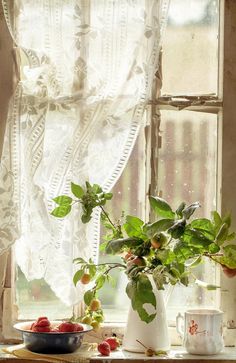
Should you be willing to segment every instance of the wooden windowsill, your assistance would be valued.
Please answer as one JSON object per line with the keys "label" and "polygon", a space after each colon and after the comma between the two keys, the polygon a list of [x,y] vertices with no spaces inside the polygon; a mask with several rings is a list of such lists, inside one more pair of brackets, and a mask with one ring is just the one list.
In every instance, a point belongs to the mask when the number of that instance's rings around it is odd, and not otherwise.
{"label": "wooden windowsill", "polygon": [[[140,363],[146,361],[150,363],[155,362],[162,360],[166,363],[173,363],[177,361],[183,361],[186,363],[190,362],[191,363],[200,362],[204,361],[204,363],[211,362],[219,363],[223,363],[231,361],[236,362],[236,347],[226,347],[220,354],[208,356],[187,354],[183,347],[172,347],[167,357],[146,357],[144,354],[127,352],[127,351],[120,350],[116,352],[113,352],[109,358],[114,363],[121,363],[126,361],[130,362],[133,361],[136,363]],[[91,359],[91,363],[98,363],[103,361],[104,357],[99,356]]]}
{"label": "wooden windowsill", "polygon": [[[141,363],[146,362],[151,363],[163,360],[166,363],[174,363],[178,361],[183,361],[186,363],[197,363],[201,362],[208,363],[206,362],[215,363],[223,363],[236,362],[236,347],[227,347],[220,354],[207,356],[199,355],[195,355],[187,354],[183,348],[184,347],[172,347],[167,357],[148,357],[143,354],[139,353],[133,353],[120,349],[111,353],[109,357],[102,356],[98,353],[95,357],[91,358],[90,363],[97,363],[108,362],[115,363],[130,362]],[[9,354],[1,352],[0,355],[0,361],[5,361],[8,363],[34,363],[36,360],[28,359],[23,359],[17,358]],[[39,363],[44,361],[37,358],[37,360]],[[50,362],[50,360],[47,361]]]}

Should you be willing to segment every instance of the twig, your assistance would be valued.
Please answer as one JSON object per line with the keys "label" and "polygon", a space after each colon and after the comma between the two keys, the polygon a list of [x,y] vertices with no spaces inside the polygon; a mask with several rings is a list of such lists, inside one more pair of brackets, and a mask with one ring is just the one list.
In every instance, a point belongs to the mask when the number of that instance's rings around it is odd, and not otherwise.
{"label": "twig", "polygon": [[104,206],[100,206],[101,209],[104,214],[111,225],[112,225],[116,230],[117,228],[110,218],[108,214],[103,207]]}
{"label": "twig", "polygon": [[146,346],[141,342],[137,339],[135,340],[146,349],[148,349],[147,346]]}

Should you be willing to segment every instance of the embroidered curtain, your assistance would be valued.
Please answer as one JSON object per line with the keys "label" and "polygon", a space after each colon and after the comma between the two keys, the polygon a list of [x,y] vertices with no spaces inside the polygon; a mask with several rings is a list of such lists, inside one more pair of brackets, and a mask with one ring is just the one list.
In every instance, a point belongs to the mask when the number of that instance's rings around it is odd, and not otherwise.
{"label": "embroidered curtain", "polygon": [[169,0],[15,0],[13,10],[11,0],[3,0],[5,17],[20,56],[21,79],[16,90],[9,109],[1,162],[0,189],[1,198],[0,223],[0,248],[2,252],[15,242],[15,251],[16,261],[28,280],[44,278],[59,298],[67,304],[79,302],[82,288],[73,286],[72,278],[74,273],[73,258],[78,257],[97,259],[99,235],[99,213],[95,214],[92,222],[87,225],[81,224],[78,217],[79,210],[73,209],[73,213],[61,220],[51,217],[50,212],[54,207],[52,200],[56,195],[69,194],[71,181],[81,184],[86,180],[102,185],[105,190],[110,190],[120,175],[130,154],[137,135],[146,103],[150,96],[152,83],[157,68],[161,37],[165,26]]}

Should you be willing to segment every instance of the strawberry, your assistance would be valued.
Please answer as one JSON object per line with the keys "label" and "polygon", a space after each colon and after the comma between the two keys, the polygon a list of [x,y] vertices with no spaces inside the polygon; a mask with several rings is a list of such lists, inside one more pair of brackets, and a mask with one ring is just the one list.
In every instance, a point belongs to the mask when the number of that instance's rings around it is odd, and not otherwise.
{"label": "strawberry", "polygon": [[45,319],[48,320],[48,318],[44,316],[42,317],[37,318],[37,322],[38,322]]}
{"label": "strawberry", "polygon": [[35,325],[32,330],[32,331],[37,332],[50,332],[50,326],[37,326]]}
{"label": "strawberry", "polygon": [[98,345],[98,350],[101,354],[105,356],[109,356],[110,354],[110,345],[105,341],[104,341],[99,344]]}
{"label": "strawberry", "polygon": [[109,337],[105,339],[105,343],[106,342],[110,345],[110,349],[112,350],[116,350],[117,348],[118,346],[119,348],[120,343],[118,339],[118,337],[117,339],[114,335],[113,337]]}
{"label": "strawberry", "polygon": [[74,332],[75,330],[75,324],[74,324],[71,322],[64,322],[62,323],[58,326],[59,333],[60,332]]}
{"label": "strawberry", "polygon": [[47,318],[43,318],[45,319],[37,320],[36,325],[38,327],[43,327],[50,326],[50,322]]}
{"label": "strawberry", "polygon": [[75,329],[74,331],[83,331],[84,329],[82,325],[78,323],[74,324],[75,326],[74,330]]}
{"label": "strawberry", "polygon": [[33,330],[36,324],[36,322],[32,323],[32,324],[30,328],[30,330]]}

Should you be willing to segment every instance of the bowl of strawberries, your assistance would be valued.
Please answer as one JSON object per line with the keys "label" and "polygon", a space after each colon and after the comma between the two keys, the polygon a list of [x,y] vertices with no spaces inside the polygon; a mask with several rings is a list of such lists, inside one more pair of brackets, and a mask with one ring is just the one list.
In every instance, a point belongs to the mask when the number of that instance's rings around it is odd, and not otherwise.
{"label": "bowl of strawberries", "polygon": [[23,341],[26,348],[33,352],[39,353],[50,354],[57,354],[72,353],[81,346],[83,339],[85,333],[87,333],[93,329],[90,325],[78,323],[76,323],[69,321],[51,321],[46,317],[40,317],[35,321],[21,322],[14,325],[14,328],[21,332],[22,332]]}

